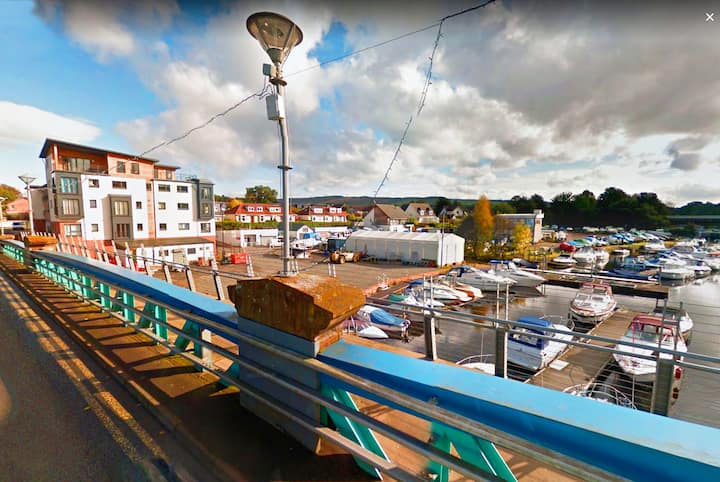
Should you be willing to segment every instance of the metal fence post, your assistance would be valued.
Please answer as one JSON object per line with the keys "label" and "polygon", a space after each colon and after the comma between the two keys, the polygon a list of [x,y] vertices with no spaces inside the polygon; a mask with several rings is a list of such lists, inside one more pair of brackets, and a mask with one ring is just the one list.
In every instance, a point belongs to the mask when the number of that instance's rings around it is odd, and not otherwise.
{"label": "metal fence post", "polygon": [[673,385],[673,377],[675,368],[673,359],[658,358],[656,364],[656,369],[655,380],[652,393],[651,412],[653,413],[667,416],[670,408],[670,403]]}
{"label": "metal fence post", "polygon": [[172,284],[172,280],[170,271],[168,266],[164,259],[162,260],[161,261],[162,269],[165,277],[165,281]]}
{"label": "metal fence post", "polygon": [[508,332],[507,328],[501,327],[497,327],[495,334],[495,376],[503,378],[507,378],[507,338]]}
{"label": "metal fence post", "polygon": [[433,361],[437,360],[437,345],[435,329],[435,319],[431,310],[424,310],[424,333],[426,357],[430,360]]}
{"label": "metal fence post", "polygon": [[225,300],[225,296],[222,284],[222,281],[218,272],[218,268],[216,260],[212,259],[210,263],[213,278],[217,296],[218,300],[223,301]]}
{"label": "metal fence post", "polygon": [[196,291],[196,288],[194,278],[191,270],[189,266],[185,266],[185,273],[188,285],[188,289],[194,292]]}

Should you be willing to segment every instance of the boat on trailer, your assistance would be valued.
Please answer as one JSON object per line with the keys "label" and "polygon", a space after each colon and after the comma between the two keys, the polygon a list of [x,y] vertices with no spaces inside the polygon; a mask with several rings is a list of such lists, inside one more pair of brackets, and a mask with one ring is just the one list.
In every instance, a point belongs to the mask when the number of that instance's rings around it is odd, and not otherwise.
{"label": "boat on trailer", "polygon": [[583,283],[570,304],[570,317],[572,320],[587,324],[596,324],[608,318],[615,311],[617,304],[613,294],[610,285],[602,283]]}
{"label": "boat on trailer", "polygon": [[404,337],[410,325],[409,321],[398,317],[380,308],[369,305],[363,305],[354,316],[361,322],[367,322],[381,329],[386,332],[396,333]]}

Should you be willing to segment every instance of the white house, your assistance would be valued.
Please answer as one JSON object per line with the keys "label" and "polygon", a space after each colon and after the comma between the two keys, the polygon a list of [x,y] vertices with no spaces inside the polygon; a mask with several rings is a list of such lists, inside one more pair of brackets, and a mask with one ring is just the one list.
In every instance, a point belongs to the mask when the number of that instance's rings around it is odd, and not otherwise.
{"label": "white house", "polygon": [[439,218],[435,214],[429,203],[418,203],[412,202],[406,207],[405,212],[408,216],[413,218],[420,224],[433,224],[439,222]]}
{"label": "white house", "polygon": [[496,215],[495,230],[495,236],[497,239],[506,238],[510,239],[516,224],[521,223],[528,225],[532,234],[532,243],[537,243],[543,239],[542,227],[544,216],[542,210],[536,209],[533,213],[499,214]]}

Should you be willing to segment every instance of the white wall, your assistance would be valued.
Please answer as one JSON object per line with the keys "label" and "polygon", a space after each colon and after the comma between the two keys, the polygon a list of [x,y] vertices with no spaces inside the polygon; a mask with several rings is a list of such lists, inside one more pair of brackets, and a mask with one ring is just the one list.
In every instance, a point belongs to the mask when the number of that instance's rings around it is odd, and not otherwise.
{"label": "white wall", "polygon": [[[203,222],[197,219],[198,208],[196,194],[193,188],[194,183],[188,182],[161,180],[153,180],[152,187],[155,200],[155,229],[157,238],[192,237],[207,237],[216,235],[214,218]],[[170,185],[170,192],[159,191],[159,185]],[[178,203],[188,203],[188,210],[178,210]],[[180,231],[179,223],[188,223],[190,229]],[[201,232],[201,224],[209,224],[210,232]],[[187,186],[187,193],[177,191],[177,186]],[[167,229],[163,231],[159,228],[162,223],[167,224]],[[158,208],[163,201],[167,209],[162,210]]]}
{"label": "white wall", "polygon": [[[81,174],[81,186],[84,217],[81,222],[83,235],[88,240],[103,240],[112,238],[112,225],[110,195],[125,196],[130,196],[132,216],[133,221],[131,227],[133,239],[144,239],[149,237],[149,228],[146,183],[144,179],[134,178]],[[126,189],[112,188],[112,181],[121,181],[126,183]],[[94,188],[89,186],[89,179],[98,179],[100,187]],[[98,224],[98,232],[91,232],[91,224]],[[97,208],[90,208],[90,200],[96,200]],[[141,209],[136,209],[136,202],[141,202]],[[138,231],[137,224],[142,224],[142,231]]]}

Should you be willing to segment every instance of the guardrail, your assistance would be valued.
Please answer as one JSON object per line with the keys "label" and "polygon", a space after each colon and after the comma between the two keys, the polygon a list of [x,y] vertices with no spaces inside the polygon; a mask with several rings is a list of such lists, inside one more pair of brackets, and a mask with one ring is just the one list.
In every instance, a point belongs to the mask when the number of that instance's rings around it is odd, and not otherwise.
{"label": "guardrail", "polygon": [[[123,268],[69,254],[26,251],[18,242],[1,242],[5,253],[177,354],[217,376],[220,381],[239,388],[243,397],[252,401],[258,415],[283,428],[311,449],[318,438],[328,439],[352,453],[373,476],[385,473],[399,480],[420,480],[418,468],[402,466],[402,460],[391,462],[372,433],[379,433],[430,462],[424,469],[447,481],[448,468],[474,480],[515,480],[494,446],[502,446],[577,476],[592,479],[632,478],[636,480],[673,477],[710,480],[720,478],[720,431],[667,418],[608,405],[455,367],[340,342],[319,353],[317,345],[238,316],[232,306]],[[425,441],[356,409],[349,392],[430,422],[430,441]],[[212,341],[215,335],[238,345],[238,355]],[[232,361],[231,369],[222,371],[212,362],[215,355]],[[170,314],[184,321],[180,327],[168,321]],[[331,418],[339,431],[332,430],[322,421]],[[498,323],[502,321],[482,316],[484,323]],[[518,324],[507,322],[508,332]],[[451,455],[451,444],[460,456]]]}

